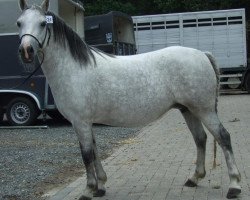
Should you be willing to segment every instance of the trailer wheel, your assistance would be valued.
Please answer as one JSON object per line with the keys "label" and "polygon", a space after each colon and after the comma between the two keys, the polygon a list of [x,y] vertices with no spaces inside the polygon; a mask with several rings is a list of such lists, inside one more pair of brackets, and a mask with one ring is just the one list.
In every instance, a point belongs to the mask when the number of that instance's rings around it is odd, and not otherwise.
{"label": "trailer wheel", "polygon": [[38,116],[39,112],[34,102],[33,103],[30,99],[23,97],[18,97],[14,99],[8,104],[6,113],[8,121],[11,125],[16,126],[25,126],[30,125],[35,121]]}
{"label": "trailer wheel", "polygon": [[248,92],[249,94],[250,92],[250,74],[249,72],[246,76],[245,81],[245,88]]}

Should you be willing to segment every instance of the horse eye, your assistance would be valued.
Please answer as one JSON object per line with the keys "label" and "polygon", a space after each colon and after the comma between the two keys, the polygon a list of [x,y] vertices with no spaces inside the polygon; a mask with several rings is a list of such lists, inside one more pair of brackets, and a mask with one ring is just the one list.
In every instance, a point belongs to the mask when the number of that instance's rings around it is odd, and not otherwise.
{"label": "horse eye", "polygon": [[21,22],[17,21],[17,23],[16,23],[19,28],[21,26]]}
{"label": "horse eye", "polygon": [[42,21],[44,22],[41,22],[40,26],[41,24],[41,27],[45,27],[46,25],[46,21]]}

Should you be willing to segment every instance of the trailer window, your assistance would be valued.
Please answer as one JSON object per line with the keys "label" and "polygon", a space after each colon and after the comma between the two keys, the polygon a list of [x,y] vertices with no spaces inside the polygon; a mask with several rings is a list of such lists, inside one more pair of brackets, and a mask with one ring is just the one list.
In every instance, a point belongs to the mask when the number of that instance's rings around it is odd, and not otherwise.
{"label": "trailer window", "polygon": [[152,30],[163,29],[165,29],[165,26],[152,26]]}
{"label": "trailer window", "polygon": [[184,25],[186,23],[194,23],[195,22],[196,24],[196,19],[189,19],[187,20],[183,20]]}
{"label": "trailer window", "polygon": [[165,22],[163,21],[156,21],[158,22],[154,22],[150,23],[152,24],[152,29],[154,30],[161,29],[165,29]]}
{"label": "trailer window", "polygon": [[170,21],[166,21],[166,29],[170,29],[179,28],[180,27],[179,24],[179,20],[174,20]]}
{"label": "trailer window", "polygon": [[202,24],[198,24],[198,27],[211,26],[212,26],[212,23],[200,23]]}
{"label": "trailer window", "polygon": [[145,30],[150,30],[150,22],[144,22],[142,23],[137,23],[137,25],[138,31]]}
{"label": "trailer window", "polygon": [[196,27],[197,25],[197,20],[195,19],[185,19],[187,20],[183,20],[183,27],[185,28]]}
{"label": "trailer window", "polygon": [[164,21],[160,21],[158,22],[152,22],[152,25],[164,25]]}
{"label": "trailer window", "polygon": [[202,19],[198,19],[198,22],[211,22],[211,18],[204,18]]}
{"label": "trailer window", "polygon": [[228,17],[228,20],[242,20],[242,16],[234,16],[232,17]]}
{"label": "trailer window", "polygon": [[179,24],[179,21],[178,20],[175,20],[171,21],[166,21],[166,24]]}
{"label": "trailer window", "polygon": [[214,26],[227,25],[227,22],[214,22],[213,24]]}
{"label": "trailer window", "polygon": [[231,25],[238,24],[242,24],[242,21],[233,21],[228,23]]}
{"label": "trailer window", "polygon": [[137,23],[138,28],[140,26],[149,26],[150,24],[150,22],[146,22],[142,23]]}
{"label": "trailer window", "polygon": [[243,23],[242,20],[242,16],[234,16],[232,17],[228,17],[228,24],[232,25],[235,24],[242,24]]}
{"label": "trailer window", "polygon": [[150,30],[150,27],[138,27],[138,31],[141,30]]}
{"label": "trailer window", "polygon": [[170,29],[179,28],[179,25],[170,25],[165,27],[167,28],[165,29]]}
{"label": "trailer window", "polygon": [[221,17],[217,18],[213,18],[213,21],[226,21],[228,19],[225,17]]}

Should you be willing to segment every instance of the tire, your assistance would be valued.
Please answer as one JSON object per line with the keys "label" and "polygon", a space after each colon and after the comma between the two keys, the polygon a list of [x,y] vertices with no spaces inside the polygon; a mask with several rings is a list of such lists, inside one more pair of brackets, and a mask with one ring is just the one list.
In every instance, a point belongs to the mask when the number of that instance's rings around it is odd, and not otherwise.
{"label": "tire", "polygon": [[[230,89],[238,89],[240,87],[241,83],[237,83],[239,84],[230,84],[226,86]],[[230,81],[235,82],[233,81],[237,82],[235,81],[240,82],[241,82],[240,78],[236,77],[231,77],[230,79],[229,77],[227,81],[230,82]]]}
{"label": "tire", "polygon": [[17,97],[10,102],[7,107],[6,113],[9,124],[15,126],[27,126],[33,124],[34,122],[37,118],[39,114],[39,109],[38,111],[37,107],[34,102],[27,98],[23,97]]}
{"label": "tire", "polygon": [[250,73],[248,73],[245,78],[245,88],[248,92],[249,94],[250,92]]}

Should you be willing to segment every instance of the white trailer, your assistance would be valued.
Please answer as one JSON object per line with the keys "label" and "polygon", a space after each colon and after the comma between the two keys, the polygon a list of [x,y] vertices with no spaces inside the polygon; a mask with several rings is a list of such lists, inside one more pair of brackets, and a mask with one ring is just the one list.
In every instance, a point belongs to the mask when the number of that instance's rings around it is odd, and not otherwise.
{"label": "white trailer", "polygon": [[212,52],[216,58],[221,72],[221,86],[225,85],[232,89],[239,88],[245,84],[242,84],[243,80],[246,80],[245,86],[249,92],[250,90],[250,73],[247,77],[243,78],[247,70],[246,30],[245,9],[235,9],[231,10],[222,10],[198,12],[194,12],[170,14],[135,16],[133,18],[136,42],[137,46],[137,53],[142,53],[152,51],[166,47],[178,45],[195,48],[204,51]]}

